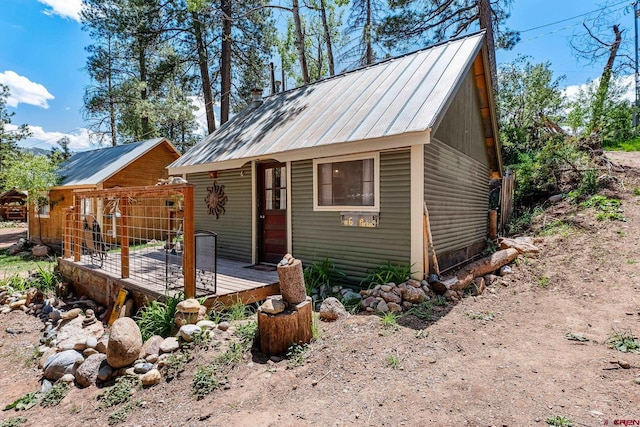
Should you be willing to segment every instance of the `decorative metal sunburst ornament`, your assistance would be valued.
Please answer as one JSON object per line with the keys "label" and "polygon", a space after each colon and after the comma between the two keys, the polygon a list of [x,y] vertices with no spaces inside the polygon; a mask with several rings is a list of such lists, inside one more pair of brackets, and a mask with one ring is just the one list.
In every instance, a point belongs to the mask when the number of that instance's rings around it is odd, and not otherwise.
{"label": "decorative metal sunburst ornament", "polygon": [[225,212],[224,204],[225,205],[228,199],[224,192],[224,185],[221,185],[214,181],[213,185],[207,188],[208,193],[205,199],[208,208],[209,214],[214,215],[217,220],[221,214],[222,216]]}

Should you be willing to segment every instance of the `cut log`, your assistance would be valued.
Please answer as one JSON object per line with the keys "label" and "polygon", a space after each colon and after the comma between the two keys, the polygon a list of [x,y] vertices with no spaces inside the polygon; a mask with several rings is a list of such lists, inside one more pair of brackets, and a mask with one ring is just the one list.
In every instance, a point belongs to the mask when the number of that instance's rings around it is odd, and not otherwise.
{"label": "cut log", "polygon": [[302,302],[295,305],[291,305],[284,311],[277,314],[269,314],[258,309],[258,338],[260,349],[264,354],[271,355],[282,355],[286,353],[289,347],[293,344],[303,344],[310,343],[313,337],[312,328],[312,301],[309,296]]}
{"label": "cut log", "polygon": [[278,264],[277,268],[280,290],[284,301],[293,305],[304,302],[307,297],[301,260],[295,259],[291,264],[285,265]]}
{"label": "cut log", "polygon": [[462,290],[472,283],[475,278],[486,275],[513,261],[518,255],[518,250],[511,248],[498,251],[491,255],[469,264],[457,272],[456,277],[441,280],[430,285],[437,294],[444,294],[447,290],[456,291]]}
{"label": "cut log", "polygon": [[454,290],[461,290],[465,288],[473,281],[475,277],[483,276],[486,274],[496,270],[505,265],[513,261],[518,255],[518,250],[511,248],[502,250],[496,252],[490,256],[479,260],[468,265],[462,269],[456,274],[458,282],[454,287]]}

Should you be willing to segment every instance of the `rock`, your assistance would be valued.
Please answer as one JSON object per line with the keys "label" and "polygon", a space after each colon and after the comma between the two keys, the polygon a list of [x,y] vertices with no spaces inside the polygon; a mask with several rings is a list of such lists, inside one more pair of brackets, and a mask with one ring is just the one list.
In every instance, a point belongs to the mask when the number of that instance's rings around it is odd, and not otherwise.
{"label": "rock", "polygon": [[134,372],[137,374],[145,374],[154,368],[154,365],[151,363],[145,362],[143,363],[136,363],[134,366]]}
{"label": "rock", "polygon": [[400,312],[402,311],[402,307],[398,304],[393,302],[388,302],[387,305],[389,311],[394,312]]}
{"label": "rock", "polygon": [[327,321],[334,321],[340,318],[347,317],[348,313],[343,305],[337,298],[333,297],[329,297],[322,302],[320,309],[320,319]]}
{"label": "rock", "polygon": [[106,354],[107,349],[108,345],[108,336],[104,336],[100,338],[99,337],[97,344],[95,348],[101,353]]}
{"label": "rock", "polygon": [[165,339],[158,335],[154,335],[146,341],[142,347],[139,357],[144,359],[148,356],[153,354],[158,355],[160,351],[160,346]]}
{"label": "rock", "polygon": [[187,324],[195,324],[197,323],[201,305],[195,298],[191,298],[179,302],[176,308],[176,314],[174,318],[175,323],[180,327]]}
{"label": "rock", "polygon": [[95,349],[97,345],[98,341],[97,341],[96,337],[92,336],[88,336],[86,339],[86,347],[88,348]]}
{"label": "rock", "polygon": [[164,339],[159,348],[161,353],[171,353],[179,349],[180,347],[178,340],[176,337],[169,337],[165,339]]}
{"label": "rock", "polygon": [[95,318],[95,314],[94,310],[90,309],[87,309],[83,320],[82,323],[83,328],[87,328],[97,322],[97,319]]}
{"label": "rock", "polygon": [[385,313],[389,311],[389,308],[387,304],[384,300],[380,300],[375,308],[377,312]]}
{"label": "rock", "polygon": [[159,357],[159,355],[157,354],[150,354],[145,358],[146,362],[148,362],[154,364],[158,361]]}
{"label": "rock", "polygon": [[380,297],[384,299],[387,303],[393,303],[400,304],[402,300],[402,297],[392,292],[381,292]]}
{"label": "rock", "polygon": [[41,245],[37,245],[32,248],[32,255],[35,257],[46,257],[49,253],[49,249],[47,246]]}
{"label": "rock", "polygon": [[138,326],[132,318],[119,318],[113,324],[111,328],[109,338],[106,355],[108,363],[115,369],[127,366],[134,362],[138,357],[142,348],[142,338],[140,330]]}
{"label": "rock", "polygon": [[199,310],[198,313],[197,321],[196,323],[206,319],[207,311],[207,307],[203,305],[201,305]]}
{"label": "rock", "polygon": [[499,271],[500,276],[504,276],[510,274],[514,273],[513,272],[512,268],[508,265],[504,265],[506,266],[502,266]]}
{"label": "rock", "polygon": [[[104,326],[99,322],[93,324],[87,327],[83,327],[84,316],[80,315],[78,317],[62,322],[58,329],[57,336],[58,346],[64,348],[73,348],[76,344],[81,343],[86,346],[87,338],[92,337],[98,339],[104,335]],[[53,314],[56,311],[52,311]]]}
{"label": "rock", "polygon": [[7,250],[7,253],[10,255],[15,255],[23,251],[23,246],[16,243],[16,244],[11,245]]}
{"label": "rock", "polygon": [[193,341],[194,337],[194,335],[200,334],[203,330],[201,328],[195,325],[189,324],[182,326],[179,331],[179,335],[184,341],[189,342]]}
{"label": "rock", "polygon": [[98,380],[102,381],[106,381],[110,379],[112,377],[113,373],[113,369],[108,363],[106,360],[106,355],[105,357],[100,364],[98,371],[97,378]]}
{"label": "rock", "polygon": [[551,196],[547,199],[548,201],[549,202],[554,204],[559,202],[563,200],[564,196],[564,194],[557,194]]}
{"label": "rock", "polygon": [[377,301],[375,297],[371,296],[370,296],[366,298],[361,302],[362,307],[366,309],[367,308],[372,308],[372,307],[376,301]]}
{"label": "rock", "polygon": [[459,280],[455,277],[444,280],[439,280],[434,282],[430,285],[434,292],[438,295],[444,295],[448,290],[454,288],[457,284]]}
{"label": "rock", "polygon": [[422,302],[426,299],[426,295],[423,290],[419,287],[408,286],[402,291],[402,296],[403,300],[416,304]]}
{"label": "rock", "polygon": [[99,352],[94,348],[87,348],[83,351],[83,355],[86,357],[88,357],[95,354],[103,354]]}
{"label": "rock", "polygon": [[75,381],[75,377],[74,374],[68,373],[69,374],[64,374],[59,380],[59,382],[68,383],[72,383]]}
{"label": "rock", "polygon": [[195,325],[198,326],[203,330],[212,330],[216,328],[216,326],[215,322],[208,320],[201,320]]}
{"label": "rock", "polygon": [[230,326],[229,322],[224,321],[219,323],[217,328],[221,331],[226,331],[228,330]]}
{"label": "rock", "polygon": [[87,348],[86,343],[86,338],[84,341],[80,341],[74,344],[72,348],[75,350],[82,352],[83,351]]}
{"label": "rock", "polygon": [[44,394],[45,393],[50,390],[53,386],[51,382],[46,379],[43,379],[41,388],[40,393]]}
{"label": "rock", "polygon": [[62,320],[70,320],[75,318],[79,316],[81,312],[81,308],[75,308],[63,313],[62,314],[61,316]]}
{"label": "rock", "polygon": [[521,254],[534,253],[539,253],[539,248],[533,244],[533,239],[525,237],[519,237],[514,239],[506,238],[501,238],[499,241],[499,245],[500,249],[504,249],[513,248],[517,250]]}
{"label": "rock", "polygon": [[26,303],[26,299],[19,299],[19,300],[12,302],[9,304],[9,308],[12,310],[20,309],[20,307],[24,306]]}
{"label": "rock", "polygon": [[343,293],[342,299],[346,302],[357,301],[355,300],[359,301],[363,298],[360,294],[355,292],[351,290],[347,290]]}
{"label": "rock", "polygon": [[96,383],[100,368],[106,359],[106,355],[98,353],[88,357],[76,371],[75,376],[75,380],[80,387],[88,387]]}
{"label": "rock", "polygon": [[77,368],[84,360],[83,356],[75,350],[66,350],[52,355],[46,362],[43,368],[45,378],[51,381],[56,381],[66,374],[74,374]]}
{"label": "rock", "polygon": [[626,361],[620,360],[618,360],[617,363],[621,368],[626,369],[630,369],[631,367],[630,363]]}
{"label": "rock", "polygon": [[381,291],[386,292],[391,292],[392,288],[393,288],[392,286],[387,284],[388,285],[382,285],[380,288]]}
{"label": "rock", "polygon": [[161,381],[162,378],[160,372],[156,369],[152,369],[140,377],[141,382],[144,387],[148,387],[157,384]]}
{"label": "rock", "polygon": [[496,283],[496,282],[499,278],[500,277],[492,274],[488,274],[484,276],[483,276],[485,280],[485,286],[490,286]]}
{"label": "rock", "polygon": [[406,281],[407,285],[411,286],[415,288],[421,288],[421,286],[422,286],[420,281],[414,279],[410,279]]}
{"label": "rock", "polygon": [[38,368],[43,369],[46,363],[50,357],[57,353],[57,352],[56,348],[54,348],[48,347],[43,353],[39,359]]}
{"label": "rock", "polygon": [[260,311],[270,314],[277,314],[282,312],[286,309],[286,304],[280,299],[271,298],[273,299],[267,299],[260,307]]}
{"label": "rock", "polygon": [[38,304],[43,302],[44,300],[44,294],[39,290],[35,288],[32,288],[27,291],[25,304],[30,305],[31,303]]}

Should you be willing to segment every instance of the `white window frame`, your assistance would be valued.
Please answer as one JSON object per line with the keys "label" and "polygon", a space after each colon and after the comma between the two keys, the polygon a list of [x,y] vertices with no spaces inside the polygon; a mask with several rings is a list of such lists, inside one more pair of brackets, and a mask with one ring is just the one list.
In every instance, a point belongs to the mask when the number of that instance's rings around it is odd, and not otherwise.
{"label": "white window frame", "polygon": [[[378,151],[373,153],[367,153],[332,157],[313,159],[313,206],[314,211],[319,211],[338,212],[342,211],[363,212],[380,212],[380,155]],[[368,206],[339,205],[330,206],[320,206],[318,203],[318,165],[329,163],[362,160],[373,159],[374,163],[374,206]]]}

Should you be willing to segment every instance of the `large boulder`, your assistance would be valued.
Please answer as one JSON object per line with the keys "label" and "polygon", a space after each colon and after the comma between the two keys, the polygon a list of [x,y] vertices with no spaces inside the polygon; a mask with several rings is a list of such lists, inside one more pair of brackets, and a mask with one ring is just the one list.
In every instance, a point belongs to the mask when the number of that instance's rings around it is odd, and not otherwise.
{"label": "large boulder", "polygon": [[320,309],[320,317],[322,320],[331,321],[337,320],[337,319],[348,316],[348,314],[345,308],[341,302],[337,298],[333,297],[329,297],[322,302]]}
{"label": "large boulder", "polygon": [[75,375],[75,379],[77,383],[80,387],[88,387],[96,383],[100,367],[103,361],[106,360],[106,355],[99,353],[89,356],[76,371]]}
{"label": "large boulder", "polygon": [[59,348],[71,349],[77,344],[85,344],[87,340],[87,337],[93,337],[99,340],[104,334],[104,327],[101,322],[97,322],[83,328],[83,321],[86,317],[82,315],[79,315],[71,320],[64,320],[59,327],[57,335],[57,344]]}
{"label": "large boulder", "polygon": [[116,369],[131,365],[139,356],[143,345],[142,336],[139,327],[132,318],[119,318],[112,324],[108,342],[106,355],[108,364]]}
{"label": "large boulder", "polygon": [[84,360],[82,354],[74,350],[65,350],[49,357],[44,366],[44,374],[45,378],[51,381],[56,381],[63,377],[66,374],[75,374],[76,370]]}

